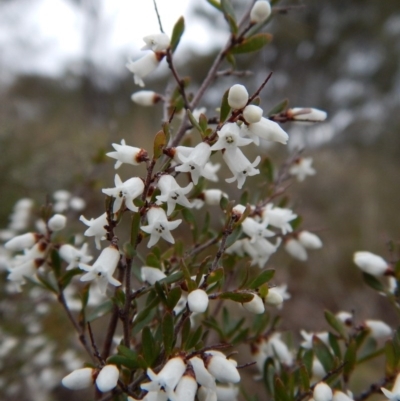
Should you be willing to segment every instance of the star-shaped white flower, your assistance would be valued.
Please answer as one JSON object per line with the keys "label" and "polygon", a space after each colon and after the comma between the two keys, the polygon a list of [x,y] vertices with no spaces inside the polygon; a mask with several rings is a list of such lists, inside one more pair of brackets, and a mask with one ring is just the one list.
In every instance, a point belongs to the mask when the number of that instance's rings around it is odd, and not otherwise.
{"label": "star-shaped white flower", "polygon": [[290,167],[289,172],[291,175],[296,176],[297,180],[301,182],[302,181],[308,176],[316,175],[316,171],[311,165],[314,159],[310,158],[297,158],[292,166]]}
{"label": "star-shaped white flower", "polygon": [[212,151],[220,150],[224,149],[227,151],[233,151],[239,146],[245,146],[251,143],[253,139],[243,138],[240,135],[240,130],[239,126],[235,123],[229,123],[224,125],[220,131],[217,131],[218,139],[211,148]]}
{"label": "star-shaped white flower", "polygon": [[264,222],[275,227],[281,229],[283,235],[293,231],[293,229],[289,222],[297,218],[297,215],[293,213],[293,211],[289,209],[276,207],[272,204],[268,204],[265,208],[263,212],[263,216]]}
{"label": "star-shaped white flower", "polygon": [[257,146],[260,144],[260,138],[269,141],[278,142],[284,144],[286,144],[289,138],[287,133],[275,122],[264,117],[263,116],[259,122],[253,123],[247,125],[243,124],[241,128],[244,135],[249,136]]}
{"label": "star-shaped white flower", "polygon": [[139,177],[135,177],[131,178],[124,182],[123,183],[118,174],[115,174],[115,188],[102,189],[102,192],[109,196],[116,198],[113,205],[113,213],[116,213],[121,207],[123,202],[125,202],[125,206],[130,210],[134,212],[138,212],[138,207],[134,206],[133,200],[142,194],[144,189],[144,183]]}
{"label": "star-shaped white flower", "polygon": [[157,34],[153,34],[145,36],[143,39],[146,44],[146,45],[141,48],[141,50],[151,50],[154,52],[159,52],[167,50],[170,44],[170,40],[168,36],[164,33],[161,33]]}
{"label": "star-shaped white flower", "polygon": [[252,218],[251,217],[247,217],[247,218],[243,220],[242,225],[243,232],[248,235],[251,239],[250,242],[253,243],[258,239],[261,238],[265,238],[270,237],[275,235],[275,233],[274,232],[267,229],[265,224],[258,222]]}
{"label": "star-shaped white flower", "polygon": [[183,155],[179,155],[179,157],[183,163],[179,166],[175,167],[175,170],[181,172],[190,172],[192,180],[196,185],[199,179],[203,174],[205,166],[208,161],[211,154],[211,149],[209,145],[205,142],[201,142],[195,147],[187,157]]}
{"label": "star-shaped white flower", "polygon": [[143,57],[135,61],[130,60],[126,65],[127,69],[134,74],[134,83],[142,87],[146,86],[145,85],[143,79],[145,77],[152,72],[157,68],[162,58],[159,53],[148,53]]}
{"label": "star-shaped white flower", "polygon": [[111,245],[110,247],[104,248],[98,258],[92,266],[88,265],[84,263],[79,263],[79,268],[83,270],[88,272],[79,279],[84,282],[89,281],[96,281],[102,294],[106,294],[107,285],[110,284],[114,286],[118,286],[122,284],[113,277],[114,272],[119,262],[120,258],[120,254],[117,248]]}
{"label": "star-shaped white flower", "polygon": [[157,204],[167,203],[167,213],[168,217],[174,210],[177,203],[185,207],[190,208],[193,206],[186,197],[185,195],[189,193],[193,187],[193,183],[188,183],[190,184],[183,188],[179,186],[174,177],[170,175],[162,175],[158,182],[158,187],[162,194],[157,196]]}
{"label": "star-shaped white flower", "polygon": [[148,155],[146,150],[126,145],[125,139],[122,139],[120,144],[113,143],[112,145],[115,151],[106,153],[106,155],[117,160],[115,164],[115,169],[117,169],[124,163],[134,165],[138,165],[142,162],[146,160]]}
{"label": "star-shaped white flower", "polygon": [[148,225],[144,226],[141,226],[141,230],[151,235],[147,247],[149,248],[156,244],[159,240],[161,238],[171,243],[176,243],[170,231],[176,229],[182,221],[181,219],[173,221],[168,221],[166,214],[164,210],[158,207],[153,207],[149,209],[147,215]]}
{"label": "star-shaped white flower", "polygon": [[88,254],[88,244],[84,243],[80,249],[78,249],[73,246],[69,244],[65,244],[60,247],[59,252],[61,258],[69,264],[65,270],[70,270],[78,267],[79,263],[86,263],[90,262],[93,258],[92,256]]}
{"label": "star-shaped white flower", "polygon": [[101,240],[105,239],[106,231],[105,226],[108,226],[107,215],[108,214],[104,213],[96,219],[87,220],[82,214],[79,219],[85,224],[89,227],[84,233],[85,236],[94,236],[95,240],[96,248],[101,250],[100,241]]}

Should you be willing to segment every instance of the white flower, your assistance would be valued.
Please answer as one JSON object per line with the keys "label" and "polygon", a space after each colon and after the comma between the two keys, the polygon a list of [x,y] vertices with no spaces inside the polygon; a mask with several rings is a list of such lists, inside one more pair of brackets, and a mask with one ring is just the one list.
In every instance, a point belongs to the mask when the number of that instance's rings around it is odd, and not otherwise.
{"label": "white flower", "polygon": [[277,228],[281,230],[284,235],[288,233],[293,231],[292,227],[289,222],[297,218],[297,214],[294,214],[292,210],[286,208],[274,207],[273,204],[268,204],[264,209],[262,215],[264,222]]}
{"label": "white flower", "polygon": [[144,282],[148,282],[150,285],[154,285],[157,281],[161,280],[167,277],[160,269],[152,267],[144,266],[141,269],[141,277]]}
{"label": "white flower", "polygon": [[325,121],[327,117],[327,113],[324,111],[318,109],[312,108],[307,108],[295,107],[297,108],[292,108],[288,110],[287,111],[287,116],[290,118],[294,120],[301,121],[307,121],[316,122]]}
{"label": "white flower", "polygon": [[62,383],[64,387],[74,390],[78,390],[90,387],[94,381],[93,375],[95,370],[91,368],[82,368],[73,371],[62,379]]}
{"label": "white flower", "polygon": [[268,293],[265,299],[265,302],[270,305],[277,306],[281,305],[282,304],[284,299],[280,291],[276,288],[270,288],[268,291]]}
{"label": "white flower", "polygon": [[391,336],[392,332],[392,328],[382,321],[378,320],[366,320],[364,323],[366,327],[370,330],[370,333],[373,338],[377,340]]}
{"label": "white flower", "polygon": [[96,219],[87,220],[82,214],[79,219],[85,224],[89,227],[84,234],[86,236],[94,236],[95,240],[96,248],[101,250],[100,241],[101,240],[105,239],[106,231],[105,226],[108,226],[107,215],[108,214],[104,213]]}
{"label": "white flower", "polygon": [[103,367],[100,372],[96,379],[96,385],[99,390],[104,393],[105,392],[109,391],[116,387],[118,380],[119,376],[119,372],[118,368],[114,365],[110,364]]}
{"label": "white flower", "polygon": [[316,235],[308,231],[303,230],[299,233],[297,237],[300,243],[305,247],[309,249],[317,249],[321,248],[323,244],[322,243],[321,239]]}
{"label": "white flower", "polygon": [[9,280],[21,284],[25,284],[25,277],[33,278],[36,274],[39,267],[43,264],[44,260],[42,259],[30,259],[25,261],[9,269],[9,274],[7,278]]}
{"label": "white flower", "polygon": [[138,86],[144,87],[143,78],[155,70],[158,66],[162,58],[157,54],[153,53],[149,53],[141,58],[135,61],[134,62],[130,60],[126,65],[127,69],[134,74],[134,80],[135,84],[140,85]]}
{"label": "white flower", "polygon": [[27,233],[15,237],[7,241],[4,245],[4,246],[7,250],[14,251],[20,251],[25,249],[30,248],[42,238],[43,236],[39,234],[35,233]]}
{"label": "white flower", "polygon": [[332,389],[325,383],[323,382],[319,382],[314,388],[313,393],[313,397],[315,401],[331,401],[333,397]]}
{"label": "white flower", "polygon": [[269,337],[268,341],[264,344],[266,355],[274,358],[277,357],[279,362],[290,367],[293,363],[293,357],[287,345],[282,341],[280,333],[275,333]]}
{"label": "white flower", "polygon": [[248,124],[257,123],[261,120],[263,112],[263,111],[259,106],[253,105],[249,105],[244,108],[243,112],[243,116],[246,121]]}
{"label": "white flower", "polygon": [[307,176],[311,176],[316,174],[316,171],[311,165],[314,159],[310,158],[297,158],[294,162],[294,163],[290,168],[288,173],[296,177],[299,182],[305,181],[304,180]]}
{"label": "white flower", "polygon": [[235,84],[229,89],[228,96],[228,102],[229,106],[233,109],[241,109],[245,107],[248,101],[249,96],[247,90],[244,86],[239,84]]}
{"label": "white flower", "polygon": [[205,142],[201,142],[195,147],[187,157],[180,155],[179,157],[182,161],[182,165],[175,167],[175,170],[181,172],[190,172],[192,180],[196,185],[199,179],[203,174],[204,168],[209,159],[211,153],[211,149],[209,145]]}
{"label": "white flower", "polygon": [[398,374],[397,374],[395,382],[391,391],[390,391],[383,387],[381,387],[381,390],[386,397],[391,401],[396,401],[400,399],[400,373]]}
{"label": "white flower", "polygon": [[284,144],[286,144],[288,140],[288,135],[280,126],[280,125],[266,118],[262,117],[260,121],[256,123],[252,123],[247,125],[243,124],[241,128],[244,134],[245,135],[250,137],[257,146],[260,144],[260,138],[264,139],[268,141],[278,142]]}
{"label": "white flower", "polygon": [[131,100],[135,103],[142,106],[152,106],[158,102],[162,99],[161,95],[160,95],[153,91],[146,90],[142,90],[134,93],[131,96]]}
{"label": "white flower", "polygon": [[228,195],[224,192],[218,189],[207,189],[202,192],[201,197],[204,198],[204,202],[208,205],[212,206],[216,206],[220,204],[222,197],[228,198]]}
{"label": "white flower", "polygon": [[353,398],[343,392],[338,390],[334,390],[333,395],[333,401],[353,401]]}
{"label": "white flower", "polygon": [[151,50],[154,52],[161,52],[167,50],[167,49],[170,45],[170,40],[168,36],[164,33],[160,33],[158,34],[154,34],[145,36],[143,39],[146,44],[141,50]]}
{"label": "white flower", "polygon": [[364,251],[359,251],[354,254],[353,259],[354,263],[364,272],[375,276],[379,276],[383,275],[387,272],[389,268],[389,264],[381,257],[377,255],[370,252]]}
{"label": "white flower", "polygon": [[121,140],[121,145],[113,143],[112,146],[117,151],[107,153],[106,155],[117,160],[115,164],[115,169],[117,169],[124,163],[134,165],[138,165],[142,162],[147,160],[148,153],[143,149],[126,145],[126,143],[124,139]]}
{"label": "white flower", "polygon": [[59,250],[59,254],[62,259],[68,263],[66,270],[70,270],[78,267],[79,263],[88,263],[94,258],[90,255],[88,255],[88,244],[86,243],[82,245],[80,250],[69,244],[65,244],[61,246]]}
{"label": "white flower", "polygon": [[69,206],[70,206],[72,210],[79,211],[83,210],[86,206],[86,204],[85,200],[79,197],[75,196],[70,199]]}
{"label": "white flower", "polygon": [[290,238],[285,241],[284,246],[285,249],[287,253],[289,253],[292,257],[301,261],[306,261],[308,257],[306,249],[304,247],[297,239],[293,238]]}
{"label": "white flower", "polygon": [[106,248],[104,248],[98,258],[92,266],[88,265],[84,263],[79,263],[79,268],[88,272],[79,279],[82,281],[96,281],[100,289],[101,293],[106,294],[107,285],[110,284],[114,286],[118,286],[122,284],[113,277],[114,272],[119,262],[120,258],[120,254],[117,248],[113,246],[109,246]]}
{"label": "white flower", "polygon": [[275,235],[275,233],[267,229],[265,224],[258,222],[254,219],[250,217],[248,217],[243,220],[242,225],[243,232],[251,238],[249,242],[254,243],[257,239],[270,237]]}
{"label": "white flower", "polygon": [[254,24],[263,22],[270,16],[271,12],[271,6],[269,2],[269,1],[264,0],[260,0],[256,2],[255,3],[251,10],[250,17],[250,21]]}
{"label": "white flower", "polygon": [[123,183],[118,174],[115,174],[115,188],[102,189],[102,192],[109,196],[116,198],[113,205],[113,213],[115,213],[121,208],[123,201],[128,209],[134,212],[138,212],[138,207],[134,206],[133,200],[142,194],[144,190],[144,185],[143,181],[139,177],[135,177],[131,178],[124,182]]}
{"label": "white flower", "polygon": [[182,358],[178,356],[170,359],[164,366],[158,374],[154,373],[151,368],[147,368],[147,374],[151,381],[146,383],[141,384],[141,389],[148,391],[158,391],[162,388],[164,389],[168,396],[172,395],[175,388],[183,375],[186,369],[186,365]]}
{"label": "white flower", "polygon": [[240,130],[239,126],[235,123],[228,123],[223,126],[221,130],[217,131],[218,139],[216,143],[211,147],[211,151],[221,150],[224,149],[227,151],[233,151],[239,146],[245,146],[251,143],[253,141],[250,139],[242,138],[240,135]]}
{"label": "white flower", "polygon": [[242,246],[244,250],[252,259],[252,265],[257,264],[262,269],[266,263],[271,255],[275,253],[281,242],[279,237],[274,245],[264,238],[259,238],[252,244],[249,239],[242,242]]}
{"label": "white flower", "polygon": [[202,176],[206,178],[208,180],[214,182],[219,182],[218,177],[216,173],[220,170],[221,165],[220,163],[216,163],[214,164],[211,162],[207,162],[204,167],[202,172]]}
{"label": "white flower", "polygon": [[231,183],[237,180],[238,184],[238,188],[241,189],[245,182],[247,176],[253,176],[261,172],[255,168],[259,163],[262,158],[258,155],[253,163],[249,161],[239,148],[237,148],[232,150],[232,152],[226,152],[223,154],[223,158],[230,170],[234,176],[231,178],[225,180],[226,182]]}
{"label": "white flower", "polygon": [[248,311],[255,314],[260,314],[265,312],[265,308],[263,300],[261,299],[259,295],[255,294],[254,294],[253,298],[250,302],[246,302],[242,303],[243,307]]}
{"label": "white flower", "polygon": [[156,204],[160,205],[163,203],[167,203],[167,213],[168,217],[174,210],[177,203],[187,208],[191,208],[192,204],[188,200],[185,195],[189,193],[193,187],[193,183],[188,183],[190,184],[183,188],[179,186],[174,177],[170,175],[163,175],[159,180],[157,185],[161,192],[161,195],[158,195]]}
{"label": "white flower", "polygon": [[211,389],[215,390],[216,385],[215,380],[215,379],[206,368],[202,359],[197,356],[190,358],[189,361],[193,368],[196,377],[196,381],[202,386]]}
{"label": "white flower", "polygon": [[191,292],[190,292],[187,298],[188,306],[190,310],[191,311],[197,313],[202,313],[206,311],[208,306],[209,300],[207,293],[203,290],[201,289],[197,289]]}
{"label": "white flower", "polygon": [[67,219],[64,215],[58,214],[54,214],[48,221],[48,226],[51,231],[59,231],[63,229],[65,227]]}
{"label": "white flower", "polygon": [[141,226],[141,230],[149,234],[150,234],[150,240],[147,245],[148,249],[157,243],[161,237],[165,240],[171,243],[176,243],[170,231],[176,229],[182,221],[181,219],[169,222],[164,210],[158,207],[153,207],[149,209],[147,215],[148,225],[144,226]]}
{"label": "white flower", "polygon": [[318,337],[325,345],[329,346],[329,333],[327,332],[309,333],[305,330],[301,330],[300,333],[304,340],[301,344],[302,347],[306,349],[312,349],[313,339],[314,336]]}
{"label": "white flower", "polygon": [[194,377],[193,370],[188,372],[192,374],[188,374],[183,375],[178,384],[176,388],[174,396],[172,401],[194,401],[196,394],[198,385]]}
{"label": "white flower", "polygon": [[238,371],[232,362],[220,353],[215,353],[215,351],[207,351],[206,356],[205,362],[205,366],[212,376],[222,383],[238,383],[240,380],[240,376]]}

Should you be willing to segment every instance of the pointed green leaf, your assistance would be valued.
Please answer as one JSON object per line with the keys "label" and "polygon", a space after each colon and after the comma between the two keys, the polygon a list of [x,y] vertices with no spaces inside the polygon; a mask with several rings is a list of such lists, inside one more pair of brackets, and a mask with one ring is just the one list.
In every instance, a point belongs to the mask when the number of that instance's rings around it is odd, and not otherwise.
{"label": "pointed green leaf", "polygon": [[200,340],[203,332],[202,326],[200,326],[190,335],[186,345],[186,350],[190,350],[190,349],[195,347]]}
{"label": "pointed green leaf", "polygon": [[66,273],[61,277],[60,282],[60,283],[62,287],[63,288],[67,287],[74,276],[82,274],[82,270],[78,268],[74,268],[74,269],[66,271]]}
{"label": "pointed green leaf", "polygon": [[230,246],[238,240],[242,233],[242,231],[241,226],[238,226],[238,227],[234,229],[232,233],[228,236],[226,243],[226,248],[230,247]]}
{"label": "pointed green leaf", "polygon": [[260,287],[265,283],[269,282],[273,277],[276,271],[271,269],[269,270],[264,271],[258,275],[258,277],[253,280],[248,286],[249,289],[255,289]]}
{"label": "pointed green leaf", "polygon": [[161,263],[159,259],[155,254],[151,253],[149,253],[146,258],[146,266],[152,267],[160,269],[161,267]]}
{"label": "pointed green leaf", "polygon": [[151,332],[150,328],[146,326],[143,330],[142,333],[142,346],[143,356],[145,360],[148,367],[151,367],[155,361],[158,355],[158,349],[156,341],[155,341]]}
{"label": "pointed green leaf", "polygon": [[313,373],[312,370],[313,365],[314,353],[312,349],[308,349],[310,350],[305,350],[305,351],[302,358],[303,363],[307,370],[309,378],[310,377],[311,377]]}
{"label": "pointed green leaf", "polygon": [[206,0],[209,4],[216,8],[217,10],[222,11],[221,4],[219,1],[215,0]]}
{"label": "pointed green leaf", "polygon": [[228,100],[229,89],[227,90],[226,90],[222,98],[220,109],[220,116],[219,121],[220,119],[220,124],[224,123],[230,114],[231,108],[229,105]]}
{"label": "pointed green leaf", "polygon": [[254,298],[254,294],[247,293],[243,292],[225,292],[220,294],[219,294],[218,298],[221,299],[226,299],[231,300],[235,302],[244,303],[249,302]]}
{"label": "pointed green leaf", "polygon": [[56,277],[59,278],[61,274],[61,266],[62,262],[59,253],[56,249],[52,249],[51,252],[51,257],[52,269]]}
{"label": "pointed green leaf", "polygon": [[[231,0],[221,0],[221,8],[224,14],[224,15],[230,25],[230,20],[235,24],[236,28],[236,32],[237,32],[236,19],[235,15],[235,11],[232,5]],[[234,33],[233,30],[232,33]]]}
{"label": "pointed green leaf", "polygon": [[257,51],[261,49],[272,41],[272,35],[268,33],[259,33],[243,40],[240,44],[234,46],[230,51],[230,53],[235,54],[240,54],[252,52]]}
{"label": "pointed green leaf", "polygon": [[182,279],[183,277],[183,273],[179,271],[174,273],[159,281],[160,284],[171,284],[176,282]]}
{"label": "pointed green leaf", "polygon": [[167,357],[169,356],[172,350],[174,342],[174,325],[173,318],[171,313],[166,313],[163,319],[162,326],[162,332],[164,348]]}
{"label": "pointed green leaf", "polygon": [[181,332],[181,347],[182,349],[186,349],[186,344],[188,340],[190,335],[191,323],[190,319],[186,319],[183,324],[183,326]]}
{"label": "pointed green leaf", "polygon": [[343,323],[331,312],[327,310],[325,310],[324,314],[325,318],[328,323],[343,339],[347,339],[347,332],[345,327]]}
{"label": "pointed green leaf", "polygon": [[191,111],[188,108],[187,112],[187,115],[192,125],[197,129],[200,134],[204,133],[203,132],[199,123],[193,115]]}
{"label": "pointed green leaf", "polygon": [[377,291],[381,292],[385,292],[385,289],[381,282],[375,277],[367,273],[363,273],[363,278],[365,283],[372,288]]}
{"label": "pointed green leaf", "polygon": [[139,363],[136,359],[134,360],[122,355],[114,355],[108,358],[107,359],[107,363],[110,364],[114,364],[118,366],[122,366],[121,365],[133,370],[140,368],[140,364]]}
{"label": "pointed green leaf", "polygon": [[208,122],[207,118],[204,114],[200,114],[199,119],[199,124],[202,131],[205,135],[205,133],[208,127]]}
{"label": "pointed green leaf", "polygon": [[316,336],[313,336],[313,349],[315,353],[316,356],[321,363],[324,368],[325,371],[328,372],[332,370],[334,366],[334,359],[331,353],[329,348],[327,346],[321,339]]}
{"label": "pointed green leaf", "polygon": [[299,369],[299,376],[301,388],[302,392],[308,392],[310,388],[310,378],[308,372],[308,371],[305,365],[301,365]]}
{"label": "pointed green leaf", "polygon": [[181,295],[182,292],[180,287],[176,287],[172,289],[171,289],[168,294],[167,297],[167,305],[169,310],[172,311],[177,304],[180,299]]}
{"label": "pointed green leaf", "polygon": [[175,51],[180,41],[182,35],[185,29],[185,23],[184,18],[182,15],[175,24],[172,32],[170,44],[171,49],[172,53]]}
{"label": "pointed green leaf", "polygon": [[130,236],[130,242],[134,249],[137,243],[139,232],[140,227],[141,219],[140,213],[132,213],[131,229]]}
{"label": "pointed green leaf", "polygon": [[[55,294],[58,294],[57,284],[51,281],[53,281],[50,276],[46,277],[45,276],[41,274],[37,274],[36,276],[40,283],[46,288]],[[37,282],[35,283],[35,280],[30,277],[26,277],[28,276],[24,277],[29,281],[37,284]],[[53,278],[54,280],[54,275]]]}
{"label": "pointed green leaf", "polygon": [[329,333],[328,337],[329,343],[336,357],[340,359],[341,361],[341,350],[337,339],[335,335],[331,333]]}
{"label": "pointed green leaf", "polygon": [[280,102],[271,109],[268,111],[267,116],[271,116],[276,114],[280,114],[282,112],[287,109],[288,105],[289,104],[288,99],[284,99],[284,100]]}
{"label": "pointed green leaf", "polygon": [[344,362],[343,373],[343,377],[345,382],[348,382],[351,374],[354,369],[356,364],[357,354],[357,349],[356,342],[352,339],[351,339],[346,349],[343,361]]}

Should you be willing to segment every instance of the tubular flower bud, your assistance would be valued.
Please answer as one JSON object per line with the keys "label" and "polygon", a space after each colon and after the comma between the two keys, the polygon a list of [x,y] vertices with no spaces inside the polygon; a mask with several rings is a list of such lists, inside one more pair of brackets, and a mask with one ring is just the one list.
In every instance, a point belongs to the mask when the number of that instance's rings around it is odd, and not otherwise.
{"label": "tubular flower bud", "polygon": [[270,288],[268,291],[268,293],[265,299],[265,302],[270,305],[277,306],[282,304],[284,300],[282,295],[280,291],[275,288]]}
{"label": "tubular flower bud", "polygon": [[126,65],[127,69],[134,74],[134,80],[135,84],[140,85],[138,86],[144,87],[145,85],[142,79],[155,70],[158,66],[162,58],[159,54],[153,53],[149,53],[141,58],[135,61],[129,61]]}
{"label": "tubular flower bud", "polygon": [[143,39],[146,44],[141,50],[151,50],[154,52],[161,52],[167,50],[170,44],[170,40],[168,36],[164,33],[160,33],[158,34],[154,34],[145,36]]}
{"label": "tubular flower bud", "polygon": [[14,251],[19,251],[30,248],[36,243],[43,237],[41,234],[33,233],[27,233],[15,237],[11,239],[4,244],[4,246],[7,250]]}
{"label": "tubular flower bud", "polygon": [[270,1],[262,0],[258,0],[254,5],[250,13],[250,22],[254,24],[264,22],[271,14],[271,6],[269,2]]}
{"label": "tubular flower bud", "polygon": [[203,360],[197,356],[195,356],[189,360],[193,368],[195,374],[196,380],[201,386],[206,387],[211,389],[215,389],[216,384],[215,383],[215,379],[205,367]]}
{"label": "tubular flower bud", "polygon": [[[334,390],[333,394],[333,398],[332,401],[353,401],[353,398],[349,397],[348,395],[343,392],[338,390]],[[381,389],[382,391],[382,388]]]}
{"label": "tubular flower bud", "polygon": [[48,222],[48,226],[51,231],[59,231],[63,229],[65,227],[67,219],[64,215],[59,214],[55,214],[50,218]]}
{"label": "tubular flower bud", "polygon": [[143,266],[141,269],[141,277],[144,282],[148,282],[150,285],[154,285],[157,281],[161,280],[167,277],[160,269],[152,267]]}
{"label": "tubular flower bud", "polygon": [[392,332],[392,330],[390,326],[389,326],[385,323],[379,320],[366,320],[364,323],[366,327],[370,330],[370,333],[373,338],[377,340],[391,336]]}
{"label": "tubular flower bud", "polygon": [[389,267],[388,263],[381,257],[377,255],[370,252],[364,251],[359,251],[354,254],[353,259],[354,263],[358,266],[360,270],[371,275],[378,276],[384,275],[388,271]]}
{"label": "tubular flower bud", "polygon": [[117,386],[119,376],[119,372],[118,368],[114,365],[105,365],[101,370],[98,376],[97,375],[96,384],[97,388],[103,393],[111,390]]}
{"label": "tubular flower bud", "polygon": [[202,195],[203,195],[205,203],[208,205],[213,206],[219,205],[222,198],[223,197],[228,198],[228,195],[224,192],[218,189],[210,189],[203,191]]}
{"label": "tubular flower bud", "polygon": [[153,91],[144,90],[133,93],[131,96],[131,100],[135,103],[142,106],[152,106],[158,102],[162,99],[161,95],[160,95]]}
{"label": "tubular flower bud", "polygon": [[318,236],[310,232],[306,231],[301,231],[298,236],[298,239],[301,244],[305,247],[309,249],[318,249],[322,247],[322,242]]}
{"label": "tubular flower bud", "polygon": [[248,101],[249,96],[247,90],[244,86],[239,84],[235,84],[229,89],[228,96],[228,102],[229,106],[233,109],[241,109],[245,107]]}
{"label": "tubular flower bud", "polygon": [[319,382],[315,387],[313,393],[313,397],[315,401],[331,401],[333,397],[332,389],[325,383],[323,382]]}
{"label": "tubular flower bud", "polygon": [[245,309],[250,312],[256,314],[261,314],[265,312],[265,307],[262,299],[256,294],[255,293],[253,298],[250,302],[246,302],[242,304]]}
{"label": "tubular flower bud", "polygon": [[325,121],[327,117],[327,113],[324,111],[318,109],[312,108],[306,108],[296,107],[298,108],[293,108],[288,110],[286,115],[290,118],[294,120],[301,121],[307,121],[316,122]]}
{"label": "tubular flower bud", "polygon": [[297,158],[292,165],[289,170],[289,174],[296,177],[299,182],[302,182],[307,176],[311,176],[316,174],[316,171],[311,165],[314,159],[310,158]]}
{"label": "tubular flower bud", "polygon": [[176,388],[174,400],[177,401],[194,401],[196,395],[197,389],[197,383],[193,372],[191,368],[185,373],[180,380]]}
{"label": "tubular flower bud", "polygon": [[210,353],[206,353],[205,365],[210,374],[219,381],[223,383],[237,383],[240,381],[240,377],[239,373],[234,365],[225,357],[218,354],[210,355],[211,351]]}
{"label": "tubular flower bud", "polygon": [[264,117],[262,117],[259,122],[253,123],[247,125],[243,124],[242,127],[243,134],[249,136],[257,146],[260,144],[260,138],[269,141],[278,142],[284,144],[286,144],[289,138],[288,134],[275,122]]}
{"label": "tubular flower bud", "polygon": [[243,116],[246,121],[248,124],[257,123],[261,120],[263,112],[263,111],[259,106],[253,105],[249,105],[244,108],[243,112]]}
{"label": "tubular flower bud", "polygon": [[386,397],[391,401],[395,401],[399,399],[400,395],[400,374],[397,374],[397,376],[395,382],[391,391],[390,391],[385,388],[381,387],[381,390]]}
{"label": "tubular flower bud", "polygon": [[94,369],[90,368],[83,368],[75,370],[68,375],[63,378],[62,381],[63,386],[72,390],[78,390],[90,387],[94,382],[93,373],[94,375]]}
{"label": "tubular flower bud", "polygon": [[117,169],[124,163],[134,165],[138,165],[142,162],[146,160],[148,155],[146,150],[126,145],[126,143],[124,139],[121,140],[121,145],[113,143],[112,145],[115,150],[114,152],[110,152],[106,154],[108,156],[117,160],[115,164],[115,169]]}
{"label": "tubular flower bud", "polygon": [[308,257],[306,249],[303,246],[299,241],[293,238],[289,238],[289,239],[285,241],[284,246],[285,249],[287,253],[288,253],[294,258],[301,261],[306,261]]}
{"label": "tubular flower bud", "polygon": [[202,313],[206,311],[208,306],[209,300],[207,293],[203,290],[201,289],[197,289],[189,293],[187,300],[190,311],[198,313]]}

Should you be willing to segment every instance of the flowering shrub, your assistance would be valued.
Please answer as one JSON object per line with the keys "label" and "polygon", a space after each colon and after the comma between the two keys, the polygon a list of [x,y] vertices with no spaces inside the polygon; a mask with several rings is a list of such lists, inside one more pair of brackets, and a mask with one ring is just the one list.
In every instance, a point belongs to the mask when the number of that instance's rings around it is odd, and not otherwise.
{"label": "flowering shrub", "polygon": [[[239,22],[230,1],[207,1],[223,15],[230,31],[229,40],[216,57],[200,87],[195,91],[176,69],[174,53],[184,32],[184,18],[178,20],[170,37],[163,33],[145,36],[144,57],[126,64],[138,86],[144,86],[146,78],[165,58],[177,88],[162,95],[148,90],[134,93],[131,100],[145,107],[163,101],[166,119],[154,137],[154,149],[144,149],[134,139],[121,140],[107,156],[115,160],[115,169],[129,164],[130,176],[124,181],[119,174],[115,175],[114,187],[101,189],[106,198],[105,210],[99,217],[79,217],[86,229],[82,235],[68,233],[67,210],[84,210],[85,201],[61,190],[54,194],[54,202],[44,206],[34,231],[28,231],[33,204],[29,199],[20,200],[15,206],[9,227],[3,231],[2,263],[7,266],[10,290],[24,291],[27,286],[49,301],[43,294],[53,294],[74,328],[81,345],[80,356],[66,350],[62,357],[70,372],[57,379],[70,391],[92,388],[96,399],[193,401],[218,400],[255,399],[249,386],[240,386],[242,371],[255,365],[265,389],[265,398],[280,401],[299,401],[313,397],[315,401],[363,400],[381,390],[389,400],[398,399],[399,393],[400,333],[378,320],[357,321],[351,312],[324,312],[331,331],[311,333],[301,330],[302,342],[293,342],[280,331],[277,311],[290,296],[285,283],[274,282],[274,269],[268,268],[269,257],[283,250],[295,259],[306,261],[309,253],[323,246],[318,235],[303,228],[301,218],[291,204],[286,184],[295,179],[302,181],[316,173],[311,159],[296,151],[280,166],[275,166],[271,156],[265,157],[262,145],[273,141],[284,147],[290,139],[281,124],[287,121],[314,123],[325,120],[326,112],[308,107],[289,107],[286,101],[266,113],[260,105],[260,93],[271,78],[270,73],[252,94],[241,84],[232,85],[221,97],[217,116],[197,108],[225,61],[231,64],[230,76],[240,75],[236,68],[235,57],[262,49],[273,37],[264,31],[275,12],[268,1],[259,0],[250,7]],[[355,252],[354,263],[362,270],[366,283],[382,294],[398,311],[397,282],[399,266],[369,252]],[[353,394],[350,379],[361,363],[375,358],[386,359],[381,383],[362,383],[365,391],[358,395]],[[240,366],[233,357],[235,348],[245,343],[251,351],[243,357],[248,361]],[[51,342],[41,341],[42,357],[52,356]],[[49,369],[40,380],[52,384],[56,367]],[[261,183],[260,190],[233,192],[253,185],[257,177]],[[225,193],[218,186],[219,179],[231,184],[232,193]],[[136,165],[146,165],[146,176],[137,176]],[[211,224],[211,212],[219,214],[217,230]],[[10,343],[4,346],[5,354],[16,345]],[[129,222],[129,230],[123,230],[124,222]],[[391,277],[387,284],[382,276]]]}

